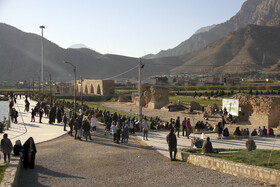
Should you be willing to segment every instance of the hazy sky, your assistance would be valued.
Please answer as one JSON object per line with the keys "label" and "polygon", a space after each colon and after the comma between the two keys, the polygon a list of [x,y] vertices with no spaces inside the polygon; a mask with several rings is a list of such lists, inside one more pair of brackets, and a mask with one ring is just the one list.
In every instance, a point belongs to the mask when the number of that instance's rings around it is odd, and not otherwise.
{"label": "hazy sky", "polygon": [[197,30],[202,27],[223,22],[229,19],[237,13],[246,0],[0,0],[0,22],[14,26],[25,32],[30,32],[40,35],[41,31],[38,26],[45,25],[44,35],[47,39],[55,43],[64,48],[67,48],[73,44],[81,43],[86,45],[96,51],[104,54],[108,53],[136,57],[140,57],[144,55],[175,47],[183,41],[187,39]]}

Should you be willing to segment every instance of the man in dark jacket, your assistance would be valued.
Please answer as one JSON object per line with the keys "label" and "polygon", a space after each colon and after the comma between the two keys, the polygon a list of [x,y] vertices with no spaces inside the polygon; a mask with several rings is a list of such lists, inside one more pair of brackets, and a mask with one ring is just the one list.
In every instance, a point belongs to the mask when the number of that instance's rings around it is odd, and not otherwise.
{"label": "man in dark jacket", "polygon": [[90,129],[90,125],[87,119],[84,119],[83,124],[84,135],[87,142],[87,140],[88,136],[91,141]]}
{"label": "man in dark jacket", "polygon": [[[174,135],[174,130],[175,129],[171,128],[170,132],[167,136],[166,138],[169,148],[170,157],[171,161],[172,161],[176,160],[177,148],[177,139],[175,133]],[[172,157],[172,152],[174,152],[174,157]]]}
{"label": "man in dark jacket", "polygon": [[179,137],[180,123],[180,117],[178,116],[176,120],[175,124],[174,128],[175,126],[175,135],[177,131],[177,136]]}

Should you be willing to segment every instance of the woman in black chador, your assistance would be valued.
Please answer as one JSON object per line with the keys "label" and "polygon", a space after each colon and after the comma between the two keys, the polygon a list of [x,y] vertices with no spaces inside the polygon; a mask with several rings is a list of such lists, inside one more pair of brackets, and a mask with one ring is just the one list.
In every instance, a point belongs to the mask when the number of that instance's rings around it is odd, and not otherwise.
{"label": "woman in black chador", "polygon": [[35,156],[37,151],[36,148],[34,141],[32,137],[31,137],[24,143],[23,148],[23,167],[26,168],[31,167],[29,168],[33,169],[35,165]]}

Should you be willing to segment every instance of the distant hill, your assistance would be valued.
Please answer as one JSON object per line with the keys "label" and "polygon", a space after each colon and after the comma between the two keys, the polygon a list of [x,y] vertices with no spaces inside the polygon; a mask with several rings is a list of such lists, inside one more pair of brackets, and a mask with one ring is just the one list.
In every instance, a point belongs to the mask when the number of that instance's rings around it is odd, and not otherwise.
{"label": "distant hill", "polygon": [[[64,61],[69,61],[77,66],[77,78],[81,75],[85,78],[89,78],[102,79],[109,78],[122,73],[138,65],[138,59],[129,57],[108,54],[104,55],[87,48],[75,49],[70,48],[66,49],[62,48],[46,39],[45,38],[44,43],[45,54],[44,59],[45,80],[49,80],[48,73],[46,72],[50,72],[54,80],[73,80],[73,69],[69,64],[65,64]],[[16,28],[0,22],[0,63],[1,67],[0,72],[1,76],[0,81],[7,80],[9,81],[39,79],[41,74],[41,37],[35,34],[23,32]],[[171,67],[169,66],[159,66],[160,62],[157,60],[143,60],[145,67],[143,70],[143,78],[158,74],[168,74]],[[133,79],[137,80],[138,74],[138,68],[134,69],[134,70],[114,79]],[[183,62],[175,60],[174,64],[181,65]]]}
{"label": "distant hill", "polygon": [[264,25],[278,25],[280,22],[280,0],[247,0],[242,6],[239,12],[229,20],[221,24],[217,25],[208,31],[196,33],[188,39],[180,44],[176,48],[160,51],[157,55],[153,55],[143,56],[146,58],[157,58],[161,57],[182,55],[193,51],[198,50],[203,48],[210,43],[216,40],[226,36],[231,32],[237,30],[237,29],[246,27],[247,24]]}
{"label": "distant hill", "polygon": [[90,49],[90,48],[83,44],[74,44],[70,46],[67,48],[77,49],[86,48]]}
{"label": "distant hill", "polygon": [[280,64],[280,50],[279,46],[280,40],[280,26],[265,26],[249,25],[246,27],[238,30],[231,33],[227,36],[208,45],[205,48],[179,57],[185,63],[181,66],[176,67],[171,70],[173,72],[181,72],[204,73],[233,73],[258,70],[268,71],[267,72],[279,70]]}

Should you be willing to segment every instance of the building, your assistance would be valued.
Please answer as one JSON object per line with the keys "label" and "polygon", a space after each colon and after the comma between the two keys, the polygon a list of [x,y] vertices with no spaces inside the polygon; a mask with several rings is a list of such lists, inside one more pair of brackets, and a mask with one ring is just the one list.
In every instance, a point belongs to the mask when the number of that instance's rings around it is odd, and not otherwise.
{"label": "building", "polygon": [[87,79],[83,79],[82,83],[81,85],[81,80],[77,80],[76,83],[76,93],[79,94],[81,93],[81,86],[82,88],[83,95],[113,95],[115,92],[115,82],[112,80],[99,80]]}

